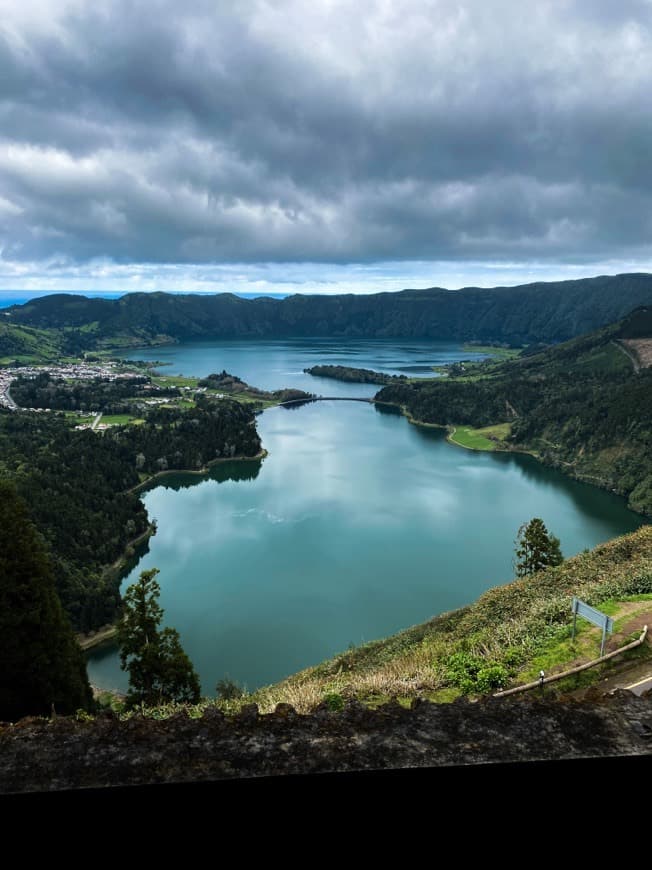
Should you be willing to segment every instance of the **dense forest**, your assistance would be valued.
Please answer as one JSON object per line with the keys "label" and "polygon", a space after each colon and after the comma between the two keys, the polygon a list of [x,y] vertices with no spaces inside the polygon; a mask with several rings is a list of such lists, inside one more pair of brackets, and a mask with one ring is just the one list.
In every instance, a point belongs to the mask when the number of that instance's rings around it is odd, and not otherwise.
{"label": "dense forest", "polygon": [[197,470],[203,468],[216,459],[232,458],[236,456],[252,457],[261,452],[261,442],[254,424],[253,412],[244,405],[231,399],[213,400],[198,395],[195,407],[185,410],[163,407],[157,407],[149,412],[143,425],[120,427],[109,431],[109,436],[129,457],[134,457],[137,470],[153,473],[170,469],[182,469]]}
{"label": "dense forest", "polygon": [[27,507],[11,482],[0,480],[0,721],[15,721],[26,715],[50,715],[52,711],[65,714],[92,707],[92,694],[88,681],[84,659],[56,592],[54,566],[42,538],[28,515]]}
{"label": "dense forest", "polygon": [[126,491],[138,484],[144,475],[172,469],[202,469],[214,459],[257,455],[261,448],[252,410],[232,400],[213,401],[200,397],[196,407],[189,410],[153,408],[142,425],[113,427],[102,433],[72,430],[61,415],[12,412],[0,408],[0,477],[12,479],[29,508],[30,516],[43,536],[54,561],[57,592],[76,630],[89,630],[112,620],[119,603],[117,576],[105,568],[121,556],[130,541],[148,530],[148,517],[138,496]]}
{"label": "dense forest", "polygon": [[140,481],[134,459],[117,449],[113,438],[88,431],[73,431],[61,417],[0,410],[0,453],[3,477],[12,478],[28,505],[31,516],[54,556],[57,591],[76,629],[86,630],[109,622],[118,604],[117,585],[103,576],[103,567],[117,559],[129,541],[146,530],[148,525],[145,509],[136,495],[119,495]]}
{"label": "dense forest", "polygon": [[368,383],[382,385],[405,382],[407,379],[405,375],[390,375],[363,368],[355,368],[338,365],[318,365],[304,369],[304,372],[319,377],[331,378],[339,381],[355,383]]}
{"label": "dense forest", "polygon": [[127,400],[132,398],[175,397],[181,395],[177,387],[160,387],[153,384],[148,376],[118,378],[111,380],[100,377],[87,380],[77,380],[67,381],[62,378],[55,378],[45,371],[33,377],[20,376],[13,381],[11,386],[12,398],[20,407],[87,412],[100,412],[114,414],[128,413],[133,406]]}
{"label": "dense forest", "polygon": [[7,310],[0,317],[5,329],[0,332],[0,359],[29,352],[34,346],[33,329],[48,329],[51,343],[57,344],[71,354],[95,348],[225,337],[303,337],[307,336],[368,337],[405,337],[505,343],[518,346],[538,342],[555,343],[580,335],[620,319],[635,307],[652,303],[652,276],[645,274],[629,274],[489,289],[469,288],[453,291],[437,288],[368,295],[307,296],[297,295],[281,299],[262,297],[248,300],[233,295],[130,293],[116,300],[60,294],[50,295]]}
{"label": "dense forest", "polygon": [[652,367],[635,372],[630,358],[620,342],[624,338],[652,336],[650,309],[638,309],[621,323],[539,353],[499,364],[487,363],[468,368],[466,376],[431,380],[415,384],[386,386],[377,395],[377,399],[401,405],[415,420],[444,425],[482,426],[502,422],[512,423],[506,446],[533,452],[548,464],[559,466],[567,473],[625,495],[633,509],[652,515]]}

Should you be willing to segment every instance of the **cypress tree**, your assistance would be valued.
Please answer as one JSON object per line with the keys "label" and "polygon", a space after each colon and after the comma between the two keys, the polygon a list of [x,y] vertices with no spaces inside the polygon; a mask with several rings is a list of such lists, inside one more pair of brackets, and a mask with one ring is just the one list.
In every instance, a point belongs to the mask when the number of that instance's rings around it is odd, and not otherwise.
{"label": "cypress tree", "polygon": [[54,569],[44,543],[29,517],[26,505],[11,482],[0,480],[0,721],[14,721],[26,715],[49,715],[53,710],[61,714],[70,714],[79,709],[92,709],[93,699],[87,676],[84,658],[55,589]]}
{"label": "cypress tree", "polygon": [[515,568],[517,577],[523,577],[548,567],[558,565],[563,561],[559,538],[549,533],[542,519],[535,517],[527,523],[522,524],[518,531],[515,546]]}
{"label": "cypress tree", "polygon": [[120,646],[121,668],[129,671],[129,691],[126,699],[130,706],[140,705],[156,706],[168,701],[195,703],[200,700],[200,682],[190,660],[181,645],[178,632],[172,628],[158,629],[164,612],[159,603],[160,587],[155,578],[159,572],[157,568],[141,572],[138,582],[127,588],[124,598],[124,612],[118,627],[117,641]]}

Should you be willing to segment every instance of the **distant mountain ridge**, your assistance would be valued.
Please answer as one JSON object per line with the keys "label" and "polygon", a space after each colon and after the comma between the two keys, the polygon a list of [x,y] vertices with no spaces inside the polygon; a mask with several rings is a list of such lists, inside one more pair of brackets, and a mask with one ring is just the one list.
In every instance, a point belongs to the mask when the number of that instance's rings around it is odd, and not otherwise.
{"label": "distant mountain ridge", "polygon": [[280,299],[264,297],[246,299],[227,293],[212,295],[196,294],[130,293],[118,299],[90,298],[74,294],[52,294],[0,312],[0,323],[36,328],[66,330],[80,348],[225,338],[359,337],[374,338],[423,338],[460,341],[505,342],[516,345],[561,342],[619,320],[636,307],[652,304],[652,274],[634,273],[556,282],[541,282],[513,287],[409,290],[369,295],[308,296],[296,295]]}

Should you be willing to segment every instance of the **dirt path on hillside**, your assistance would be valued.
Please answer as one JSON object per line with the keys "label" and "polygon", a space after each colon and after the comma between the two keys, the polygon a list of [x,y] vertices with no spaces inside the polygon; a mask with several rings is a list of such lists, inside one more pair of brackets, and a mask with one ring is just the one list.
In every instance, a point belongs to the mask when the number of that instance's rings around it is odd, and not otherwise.
{"label": "dirt path on hillside", "polygon": [[115,625],[106,626],[92,634],[77,634],[77,640],[82,650],[86,651],[94,647],[102,644],[115,637],[117,630]]}
{"label": "dirt path on hillside", "polygon": [[635,372],[637,375],[640,371],[640,364],[638,359],[635,353],[622,341],[617,340],[612,343],[620,350],[620,351],[626,355],[632,364]]}
{"label": "dirt path on hillside", "polygon": [[514,417],[514,418],[518,418],[519,416],[518,412],[516,410],[512,404],[506,399],[505,402],[506,408],[510,414],[511,413]]}

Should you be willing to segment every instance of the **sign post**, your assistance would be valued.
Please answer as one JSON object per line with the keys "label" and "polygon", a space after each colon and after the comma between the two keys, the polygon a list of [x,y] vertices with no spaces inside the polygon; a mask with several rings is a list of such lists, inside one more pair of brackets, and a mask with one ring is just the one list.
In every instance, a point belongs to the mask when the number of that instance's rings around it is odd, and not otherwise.
{"label": "sign post", "polygon": [[572,640],[575,639],[577,615],[581,616],[602,629],[602,636],[600,656],[603,657],[607,632],[611,634],[614,626],[612,618],[585,603],[576,597],[573,597],[572,602],[573,623],[572,636]]}

